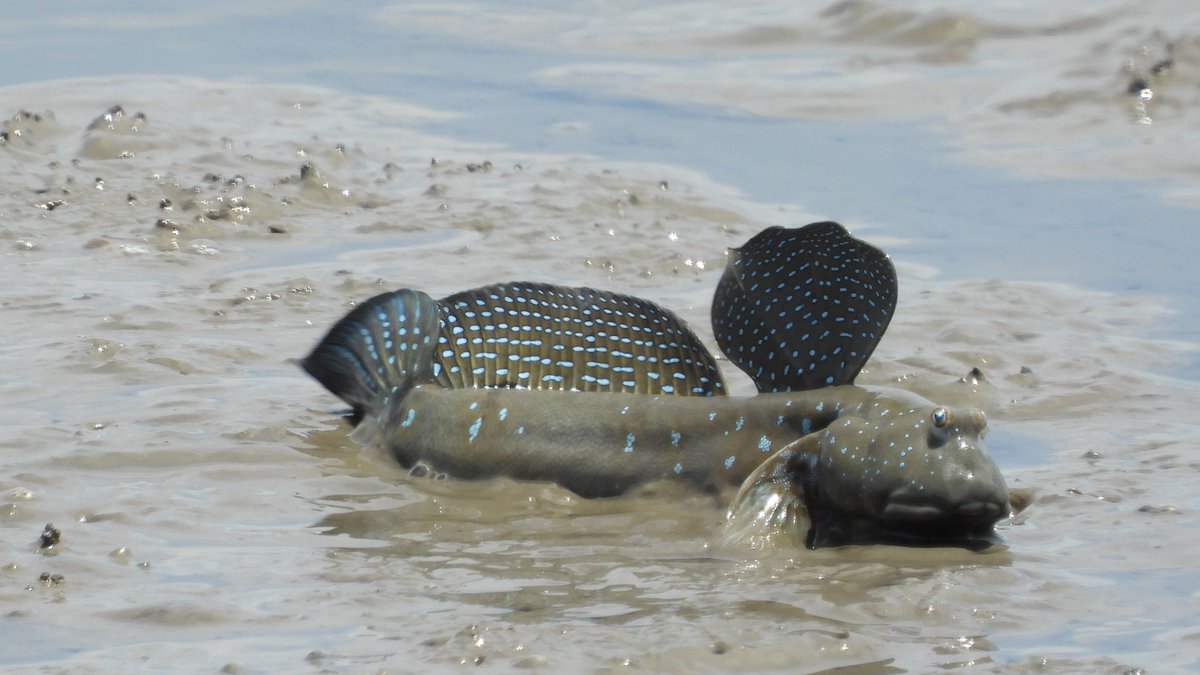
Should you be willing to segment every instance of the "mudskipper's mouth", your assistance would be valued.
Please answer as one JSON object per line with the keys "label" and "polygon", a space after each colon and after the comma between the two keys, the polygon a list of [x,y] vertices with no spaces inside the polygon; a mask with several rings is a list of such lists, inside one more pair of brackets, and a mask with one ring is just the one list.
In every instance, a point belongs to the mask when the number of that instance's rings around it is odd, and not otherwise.
{"label": "mudskipper's mouth", "polygon": [[959,523],[967,530],[972,526],[989,525],[1003,518],[1007,511],[1007,504],[991,500],[970,500],[953,503],[927,499],[916,501],[892,499],[885,507],[883,513],[884,520],[889,522],[926,523],[944,525]]}
{"label": "mudskipper's mouth", "polygon": [[892,494],[877,516],[844,522],[815,522],[808,541],[809,548],[850,544],[888,544],[910,546],[954,546],[977,550],[986,549],[998,541],[994,528],[995,524],[1008,514],[1008,504],[992,498],[982,498],[950,501],[921,494],[904,494]]}
{"label": "mudskipper's mouth", "polygon": [[926,533],[941,536],[948,536],[989,531],[995,523],[1005,517],[1009,511],[1007,490],[982,482],[950,486],[941,494],[932,494],[928,491],[917,491],[908,486],[893,492],[888,496],[882,512],[882,521],[889,526],[920,534]]}

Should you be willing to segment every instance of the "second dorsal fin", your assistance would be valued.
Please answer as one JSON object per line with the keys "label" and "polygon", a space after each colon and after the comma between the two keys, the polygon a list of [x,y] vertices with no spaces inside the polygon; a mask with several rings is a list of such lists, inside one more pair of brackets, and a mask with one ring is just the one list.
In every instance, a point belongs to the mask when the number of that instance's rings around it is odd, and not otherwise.
{"label": "second dorsal fin", "polygon": [[725,394],[724,384],[713,356],[681,319],[655,303],[635,297],[592,289],[526,282],[511,282],[463,291],[439,300],[441,324],[436,357],[441,368],[435,380],[444,387],[511,387],[550,390],[568,390],[704,396]]}

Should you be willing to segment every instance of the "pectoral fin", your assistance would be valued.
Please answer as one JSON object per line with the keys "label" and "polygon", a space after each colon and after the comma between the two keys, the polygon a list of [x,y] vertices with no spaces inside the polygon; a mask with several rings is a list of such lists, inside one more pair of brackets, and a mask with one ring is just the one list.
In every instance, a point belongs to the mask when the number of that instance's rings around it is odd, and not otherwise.
{"label": "pectoral fin", "polygon": [[744,480],[727,511],[719,542],[723,548],[761,550],[792,549],[809,544],[811,521],[805,498],[812,466],[820,449],[816,435],[810,434],[786,446],[767,459]]}

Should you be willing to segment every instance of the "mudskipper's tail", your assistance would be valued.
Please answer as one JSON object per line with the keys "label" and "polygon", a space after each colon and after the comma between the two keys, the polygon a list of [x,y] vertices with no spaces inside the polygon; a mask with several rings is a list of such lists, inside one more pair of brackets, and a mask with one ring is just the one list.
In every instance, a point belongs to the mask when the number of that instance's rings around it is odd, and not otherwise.
{"label": "mudskipper's tail", "polygon": [[382,411],[392,401],[401,399],[414,385],[431,380],[437,376],[438,366],[433,360],[440,327],[438,303],[424,293],[408,288],[376,296],[362,303],[334,325],[323,339],[301,363],[304,369],[330,391],[352,406],[352,421],[356,424],[366,415]]}

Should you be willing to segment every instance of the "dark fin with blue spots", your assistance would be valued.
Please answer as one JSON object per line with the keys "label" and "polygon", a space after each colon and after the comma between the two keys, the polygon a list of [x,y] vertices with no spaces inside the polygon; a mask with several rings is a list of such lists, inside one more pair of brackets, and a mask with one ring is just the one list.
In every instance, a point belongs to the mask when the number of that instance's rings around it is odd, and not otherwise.
{"label": "dark fin with blue spots", "polygon": [[818,222],[797,229],[767,228],[738,249],[731,249],[728,265],[717,287],[712,308],[712,323],[717,343],[730,360],[751,376],[760,392],[808,390],[852,383],[882,337],[893,315],[897,296],[896,274],[890,259],[879,249],[851,236],[845,228],[835,222]]}
{"label": "dark fin with blue spots", "polygon": [[362,303],[334,325],[322,340],[301,363],[302,368],[329,390],[352,407],[351,419],[356,425],[365,415],[380,412],[392,401],[401,399],[413,385],[433,380],[438,373],[433,358],[440,318],[437,303],[425,293],[407,289],[377,295]]}
{"label": "dark fin with blue spots", "polygon": [[673,313],[650,301],[599,290],[514,281],[465,291],[441,299],[442,325],[436,357],[441,369],[436,380],[445,387],[509,387],[548,390],[570,390],[701,396],[724,395],[725,387],[715,360],[696,335]]}

